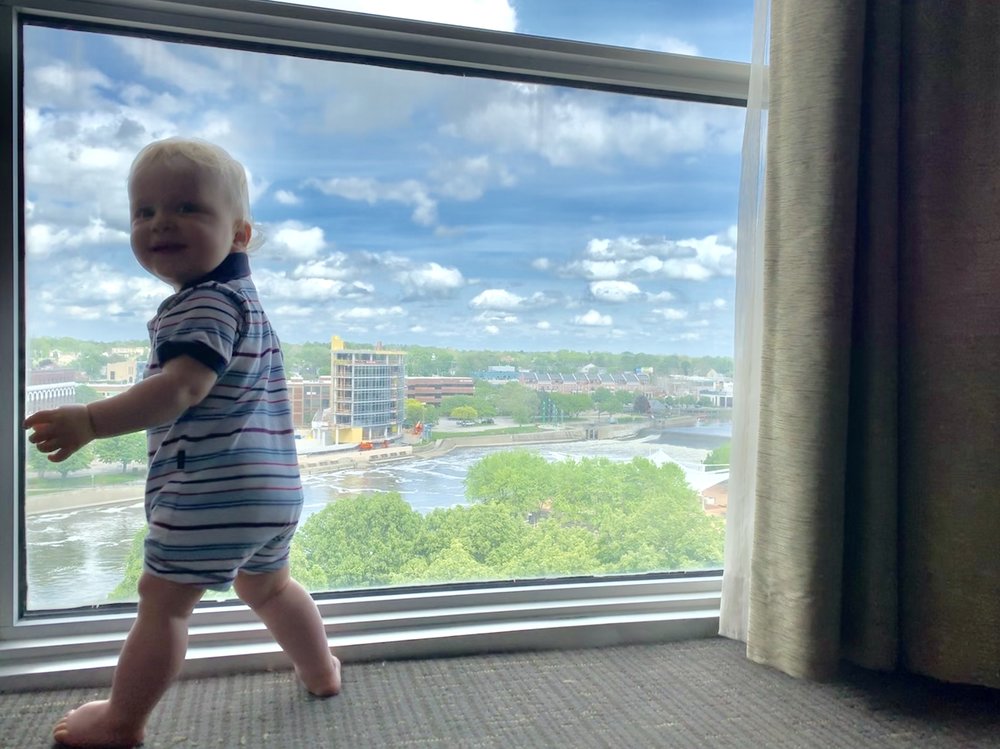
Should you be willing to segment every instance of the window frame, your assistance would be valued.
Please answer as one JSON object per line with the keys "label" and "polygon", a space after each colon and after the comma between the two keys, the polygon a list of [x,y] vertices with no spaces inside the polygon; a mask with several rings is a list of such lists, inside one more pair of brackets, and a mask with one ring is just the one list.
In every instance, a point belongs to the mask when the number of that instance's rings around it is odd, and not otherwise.
{"label": "window frame", "polygon": [[[0,25],[9,30],[0,44],[2,73],[0,140],[9,158],[0,160],[0,321],[0,356],[11,365],[0,368],[0,392],[6,400],[0,435],[0,567],[0,690],[107,685],[122,643],[135,615],[135,605],[107,605],[98,609],[29,613],[21,610],[23,498],[24,330],[24,228],[21,89],[21,23],[32,23],[172,39],[283,54],[542,83],[745,107],[749,88],[749,64],[699,58],[255,0],[35,0],[0,0]],[[483,652],[487,650],[593,646],[712,636],[718,633],[721,570],[703,572],[396,589],[316,595],[332,644],[346,661]],[[205,603],[192,616],[190,645],[183,675],[198,676],[288,664],[261,624],[241,603]]]}

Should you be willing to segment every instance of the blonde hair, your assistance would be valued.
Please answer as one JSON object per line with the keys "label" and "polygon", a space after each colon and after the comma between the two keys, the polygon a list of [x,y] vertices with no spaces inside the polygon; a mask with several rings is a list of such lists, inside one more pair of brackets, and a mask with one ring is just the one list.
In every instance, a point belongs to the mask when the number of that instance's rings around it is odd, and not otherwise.
{"label": "blonde hair", "polygon": [[195,138],[170,137],[149,143],[138,152],[133,161],[128,174],[128,181],[130,185],[136,172],[152,164],[169,162],[179,158],[185,159],[198,167],[205,168],[218,176],[227,191],[232,208],[236,211],[238,219],[251,225],[254,230],[251,237],[250,248],[257,247],[259,234],[254,226],[250,207],[248,183],[245,168],[223,148],[210,142]]}

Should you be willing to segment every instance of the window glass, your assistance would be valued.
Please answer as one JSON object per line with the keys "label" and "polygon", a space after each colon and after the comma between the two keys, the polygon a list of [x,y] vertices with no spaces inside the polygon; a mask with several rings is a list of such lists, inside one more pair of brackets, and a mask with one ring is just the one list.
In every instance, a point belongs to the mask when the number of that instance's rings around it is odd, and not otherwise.
{"label": "window glass", "polygon": [[295,4],[306,5],[501,31],[704,57],[749,62],[753,4],[748,0],[617,0],[613,4],[603,0],[439,0],[417,3],[406,0],[298,0]]}
{"label": "window glass", "polygon": [[[645,573],[721,567],[732,365],[736,203],[743,110],[732,107],[277,56],[29,25],[24,31],[24,125],[28,368],[26,411],[104,397],[141,379],[148,350],[145,324],[170,289],[141,270],[131,255],[125,181],[131,158],[148,141],[177,134],[205,137],[225,147],[248,168],[255,220],[266,241],[251,257],[256,286],[284,345],[305,484],[306,508],[293,551],[293,573],[314,591],[448,582]],[[135,436],[99,442],[57,467],[31,449],[25,466],[28,608],[53,609],[133,599],[142,550],[144,439]]]}

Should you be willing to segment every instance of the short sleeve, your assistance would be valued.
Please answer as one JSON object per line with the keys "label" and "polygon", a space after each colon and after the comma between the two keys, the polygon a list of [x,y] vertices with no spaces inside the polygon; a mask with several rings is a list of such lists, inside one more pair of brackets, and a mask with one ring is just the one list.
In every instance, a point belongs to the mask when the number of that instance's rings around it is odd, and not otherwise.
{"label": "short sleeve", "polygon": [[242,308],[237,297],[227,290],[217,287],[196,287],[181,295],[173,305],[161,315],[154,343],[157,358],[161,366],[171,359],[181,355],[188,355],[213,370],[217,375],[221,375],[228,367],[242,329]]}

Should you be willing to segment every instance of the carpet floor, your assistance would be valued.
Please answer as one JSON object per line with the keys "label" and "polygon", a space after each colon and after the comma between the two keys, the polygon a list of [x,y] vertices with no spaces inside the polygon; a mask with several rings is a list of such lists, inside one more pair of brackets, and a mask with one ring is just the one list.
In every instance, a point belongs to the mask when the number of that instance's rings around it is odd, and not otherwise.
{"label": "carpet floor", "polygon": [[[508,747],[735,749],[902,747],[975,749],[1000,746],[1000,692],[899,675],[882,675],[851,669],[829,684],[800,681],[746,660],[742,644],[719,638],[663,644],[346,664],[342,694],[328,701],[311,698],[298,687],[291,672],[250,673],[182,681],[173,686],[153,715],[147,730],[146,749],[342,748],[485,749]],[[71,689],[0,694],[0,748],[17,749],[52,746],[49,730],[65,711],[84,701],[104,697],[105,690]]]}

